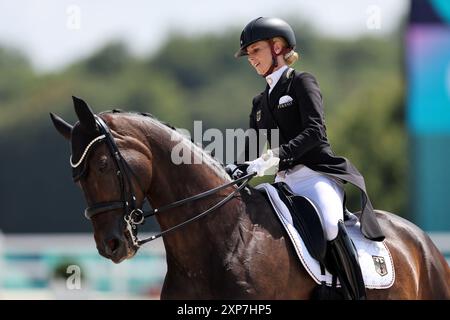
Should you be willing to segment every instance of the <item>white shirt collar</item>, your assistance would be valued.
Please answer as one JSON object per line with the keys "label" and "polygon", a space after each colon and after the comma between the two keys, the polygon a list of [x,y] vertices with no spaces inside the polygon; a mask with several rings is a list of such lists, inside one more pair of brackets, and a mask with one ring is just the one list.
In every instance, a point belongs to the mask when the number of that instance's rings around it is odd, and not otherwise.
{"label": "white shirt collar", "polygon": [[288,67],[287,65],[284,65],[276,71],[272,73],[265,78],[270,88],[269,90],[269,94],[275,86],[281,77],[283,73]]}

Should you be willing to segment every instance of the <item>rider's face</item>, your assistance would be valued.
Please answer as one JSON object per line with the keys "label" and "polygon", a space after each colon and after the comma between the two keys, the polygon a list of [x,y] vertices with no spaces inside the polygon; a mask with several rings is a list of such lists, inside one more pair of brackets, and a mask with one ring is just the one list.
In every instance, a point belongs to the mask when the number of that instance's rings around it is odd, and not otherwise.
{"label": "rider's face", "polygon": [[247,47],[248,59],[249,63],[255,68],[256,72],[260,75],[264,75],[270,67],[272,63],[272,57],[270,47],[267,41],[259,41],[252,44]]}

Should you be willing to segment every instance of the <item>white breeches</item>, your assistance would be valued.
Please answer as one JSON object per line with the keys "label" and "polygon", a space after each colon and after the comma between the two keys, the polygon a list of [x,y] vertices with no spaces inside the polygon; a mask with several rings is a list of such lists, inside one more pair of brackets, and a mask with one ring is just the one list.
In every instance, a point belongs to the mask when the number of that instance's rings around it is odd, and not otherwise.
{"label": "white breeches", "polygon": [[314,171],[303,165],[298,165],[290,169],[278,173],[274,182],[285,182],[292,190],[295,194],[307,197],[314,203],[318,210],[323,222],[327,240],[331,240],[335,239],[338,233],[338,221],[343,219],[343,203],[344,193],[343,184],[337,180],[320,173]]}

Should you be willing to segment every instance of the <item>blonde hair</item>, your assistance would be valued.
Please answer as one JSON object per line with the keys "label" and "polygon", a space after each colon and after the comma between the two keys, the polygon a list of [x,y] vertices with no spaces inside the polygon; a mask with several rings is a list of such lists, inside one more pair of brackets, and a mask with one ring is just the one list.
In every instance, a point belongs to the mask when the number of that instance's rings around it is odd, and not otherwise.
{"label": "blonde hair", "polygon": [[[288,65],[290,66],[296,62],[300,57],[298,53],[296,51],[292,50],[286,53],[285,53],[283,57],[287,64]],[[283,48],[287,48],[288,47],[287,43],[285,39],[281,37],[276,37],[272,39],[273,43],[280,42]]]}

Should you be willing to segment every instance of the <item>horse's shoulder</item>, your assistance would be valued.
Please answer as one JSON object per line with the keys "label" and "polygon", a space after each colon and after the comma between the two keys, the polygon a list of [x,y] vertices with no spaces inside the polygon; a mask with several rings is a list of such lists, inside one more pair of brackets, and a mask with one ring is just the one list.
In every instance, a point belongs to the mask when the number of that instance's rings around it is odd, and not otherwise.
{"label": "horse's shoulder", "polygon": [[247,207],[254,207],[258,208],[262,206],[262,207],[266,207],[267,206],[271,208],[270,203],[265,193],[251,186],[247,186],[246,188],[241,191],[242,200],[243,200]]}
{"label": "horse's shoulder", "polygon": [[275,238],[280,238],[283,234],[283,229],[265,193],[261,191],[250,186],[249,186],[241,191],[242,200],[245,204],[246,208],[246,213],[251,223],[260,227],[264,229],[269,233]]}
{"label": "horse's shoulder", "polygon": [[272,206],[271,206],[266,194],[260,190],[257,189],[251,186],[248,186],[240,192],[241,198],[245,205],[248,213],[253,212],[264,211],[268,211],[272,210]]}

